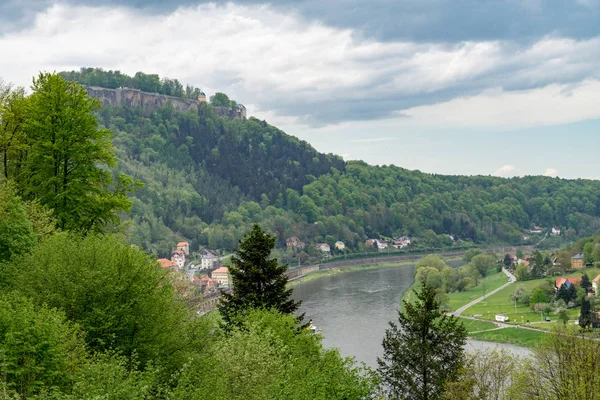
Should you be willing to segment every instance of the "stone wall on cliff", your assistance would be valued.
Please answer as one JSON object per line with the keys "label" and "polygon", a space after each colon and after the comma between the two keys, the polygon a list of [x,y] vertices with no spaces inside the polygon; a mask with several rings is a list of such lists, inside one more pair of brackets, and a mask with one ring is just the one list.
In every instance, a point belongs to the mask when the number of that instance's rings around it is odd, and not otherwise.
{"label": "stone wall on cliff", "polygon": [[143,92],[137,89],[125,88],[110,89],[101,87],[87,86],[86,90],[90,96],[99,99],[103,105],[119,106],[124,105],[134,108],[140,107],[144,115],[149,115],[154,111],[165,106],[170,102],[174,110],[178,112],[188,111],[192,109],[197,111],[200,103],[199,101],[153,93]]}

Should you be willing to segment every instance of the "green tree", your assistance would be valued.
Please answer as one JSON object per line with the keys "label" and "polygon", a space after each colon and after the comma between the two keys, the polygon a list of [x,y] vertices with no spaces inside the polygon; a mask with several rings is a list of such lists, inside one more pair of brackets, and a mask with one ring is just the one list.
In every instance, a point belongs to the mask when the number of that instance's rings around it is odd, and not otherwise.
{"label": "green tree", "polygon": [[438,256],[430,254],[422,258],[416,263],[416,267],[417,269],[421,267],[431,267],[435,268],[439,271],[441,271],[446,265],[444,261]]}
{"label": "green tree", "polygon": [[579,325],[584,329],[590,326],[592,322],[591,318],[592,316],[591,306],[590,301],[586,298],[584,298],[581,303],[579,319]]}
{"label": "green tree", "polygon": [[516,268],[515,272],[515,276],[518,281],[525,281],[530,279],[530,278],[527,266],[523,263],[520,263]]}
{"label": "green tree", "polygon": [[467,331],[456,317],[447,315],[440,311],[440,305],[436,300],[435,289],[424,283],[421,292],[415,293],[417,298],[414,303],[404,302],[404,311],[398,311],[398,325],[390,321],[390,326],[386,331],[383,343],[384,353],[382,358],[378,358],[379,371],[384,385],[384,389],[391,398],[436,399],[442,396],[446,383],[457,379],[463,363],[463,357]]}
{"label": "green tree", "polygon": [[0,182],[0,262],[10,260],[13,256],[27,252],[32,248],[36,241],[33,223],[28,219],[27,207],[17,194],[14,185],[4,182]]}
{"label": "green tree", "polygon": [[226,94],[219,92],[215,93],[215,95],[211,96],[210,97],[210,104],[216,107],[231,107],[232,103],[228,96]]}
{"label": "green tree", "polygon": [[473,248],[475,249],[471,249],[467,250],[463,256],[463,259],[467,262],[471,262],[472,258],[476,256],[482,254],[482,253],[481,249]]}
{"label": "green tree", "polygon": [[530,299],[530,304],[533,308],[536,304],[540,304],[547,303],[548,301],[548,297],[544,290],[540,288],[536,288],[532,293]]}
{"label": "green tree", "polygon": [[563,322],[563,326],[566,326],[569,320],[569,315],[567,310],[565,309],[560,309],[558,313],[558,319]]}
{"label": "green tree", "polygon": [[85,332],[85,341],[92,350],[100,351],[115,349],[128,358],[137,357],[143,367],[151,360],[162,363],[165,369],[179,363],[185,355],[185,324],[191,317],[181,301],[174,294],[171,279],[158,265],[153,258],[114,235],[89,235],[85,238],[65,233],[59,233],[49,238],[34,248],[29,256],[18,259],[11,267],[16,270],[13,285],[40,305],[44,304],[63,311],[68,319],[80,325]]}
{"label": "green tree", "polygon": [[496,266],[496,260],[495,256],[491,255],[486,255],[482,254],[476,256],[472,258],[471,263],[474,267],[478,270],[482,277],[486,276],[488,271]]}
{"label": "green tree", "polygon": [[27,199],[36,199],[53,210],[59,227],[64,229],[88,232],[119,221],[118,213],[129,209],[131,204],[126,195],[134,188],[132,179],[122,174],[115,183],[106,167],[113,167],[116,161],[111,141],[111,132],[106,129],[98,129],[98,122],[93,113],[100,109],[100,102],[89,97],[82,85],[66,81],[56,74],[42,73],[34,80],[25,122],[28,150],[22,173],[18,176],[18,184]]}
{"label": "green tree", "polygon": [[509,254],[508,253],[504,255],[503,261],[503,265],[508,268],[512,266],[512,260]]}
{"label": "green tree", "polygon": [[22,398],[29,398],[44,389],[60,389],[69,390],[72,384],[72,372],[84,361],[86,354],[81,332],[74,325],[67,322],[63,313],[43,306],[35,307],[32,301],[15,294],[2,294],[0,298],[0,394],[16,394]]}
{"label": "green tree", "polygon": [[305,328],[298,331],[296,318],[292,315],[256,309],[250,311],[240,319],[240,326],[234,327],[225,335],[217,330],[215,340],[210,342],[202,354],[198,354],[187,363],[172,394],[172,398],[184,400],[207,399],[255,400],[262,399],[321,399],[325,400],[334,399],[367,399],[376,388],[378,382],[373,372],[361,365],[356,365],[351,358],[341,358],[338,349],[323,349],[320,338]]}
{"label": "green tree", "polygon": [[592,284],[587,274],[588,273],[583,273],[581,281],[580,286],[585,289],[588,290],[592,288]]}
{"label": "green tree", "polygon": [[[232,293],[223,293],[223,297],[219,305],[219,310],[227,326],[233,324],[237,314],[251,308],[273,309],[282,313],[291,314],[298,310],[300,303],[295,301],[291,298],[292,290],[286,287],[289,278],[283,273],[287,270],[287,265],[280,265],[276,258],[269,258],[276,241],[276,236],[266,233],[258,224],[254,224],[253,229],[244,236],[240,243],[239,248],[231,259],[233,265],[229,268],[234,289]],[[301,322],[303,316],[298,318]]]}

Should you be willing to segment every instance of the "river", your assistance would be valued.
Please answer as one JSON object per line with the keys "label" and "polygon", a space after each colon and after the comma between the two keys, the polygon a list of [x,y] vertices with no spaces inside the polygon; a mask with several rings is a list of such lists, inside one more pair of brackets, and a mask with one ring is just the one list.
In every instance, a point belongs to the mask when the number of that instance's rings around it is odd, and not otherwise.
{"label": "river", "polygon": [[[305,312],[307,321],[311,319],[316,326],[322,329],[324,347],[338,347],[343,356],[352,356],[372,367],[376,367],[376,358],[382,354],[382,340],[389,321],[397,321],[397,310],[404,292],[410,287],[413,281],[414,265],[367,270],[354,271],[326,276],[294,286],[294,298],[302,301],[301,312]],[[527,349],[509,345],[501,345],[520,355],[530,354]],[[469,341],[468,347],[473,348],[489,347],[489,343],[474,341]]]}

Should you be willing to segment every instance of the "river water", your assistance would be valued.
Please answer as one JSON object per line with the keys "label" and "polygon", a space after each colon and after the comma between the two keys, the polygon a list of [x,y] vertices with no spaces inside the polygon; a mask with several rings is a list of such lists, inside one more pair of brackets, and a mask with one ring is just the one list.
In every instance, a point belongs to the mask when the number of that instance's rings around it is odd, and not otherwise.
{"label": "river water", "polygon": [[[324,347],[338,347],[343,356],[352,356],[372,367],[376,367],[376,358],[382,354],[382,340],[389,321],[397,321],[397,311],[403,294],[413,283],[414,266],[404,266],[377,269],[354,271],[326,276],[295,286],[293,298],[302,301],[301,311],[306,313],[305,321],[313,320],[314,325],[322,329]],[[526,355],[530,351],[516,346],[501,345],[520,355]],[[474,341],[469,341],[468,348],[481,348],[490,347],[489,343]]]}

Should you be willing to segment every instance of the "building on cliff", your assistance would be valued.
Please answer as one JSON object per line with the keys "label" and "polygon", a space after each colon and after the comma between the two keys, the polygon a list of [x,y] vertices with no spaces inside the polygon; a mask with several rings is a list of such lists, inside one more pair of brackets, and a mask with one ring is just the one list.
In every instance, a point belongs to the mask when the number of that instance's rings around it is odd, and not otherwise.
{"label": "building on cliff", "polygon": [[[149,115],[156,110],[166,106],[169,102],[175,111],[180,112],[184,112],[190,110],[198,111],[201,104],[206,102],[206,95],[201,91],[197,100],[140,91],[139,89],[125,88],[112,89],[94,86],[86,86],[85,88],[89,96],[100,100],[103,105],[118,106],[128,106],[132,108],[140,108],[144,115]],[[241,103],[233,107],[214,107],[217,114],[231,119],[246,120],[246,109]]]}

